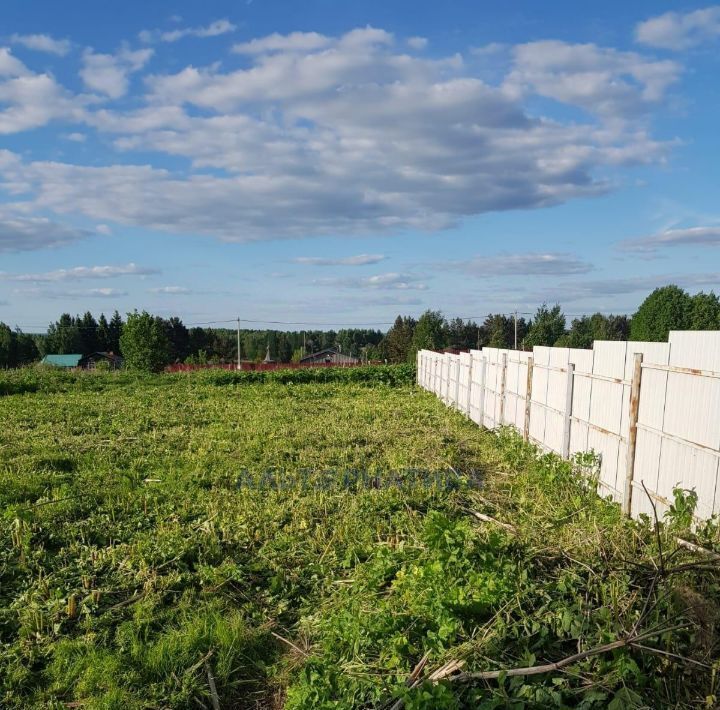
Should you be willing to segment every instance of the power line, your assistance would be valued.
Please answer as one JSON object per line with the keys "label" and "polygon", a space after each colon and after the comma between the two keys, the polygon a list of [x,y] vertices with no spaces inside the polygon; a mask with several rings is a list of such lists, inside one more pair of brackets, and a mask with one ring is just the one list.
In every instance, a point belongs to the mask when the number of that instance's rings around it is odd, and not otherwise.
{"label": "power line", "polygon": [[[261,319],[245,319],[239,319],[241,323],[276,325],[314,326],[366,327],[371,326],[389,326],[394,324],[395,320],[376,322],[366,321],[360,322],[332,321],[319,322],[309,321],[292,321]],[[484,315],[456,316],[449,320],[476,321],[483,320],[491,316],[499,316],[513,318],[520,316],[535,316],[535,312],[512,311],[505,313],[496,313],[490,312]],[[238,323],[238,318],[231,318],[189,323],[182,323],[186,327],[193,327],[233,323]],[[565,318],[577,318],[590,317],[598,313],[602,315],[630,316],[632,314],[618,313],[605,313],[601,311],[596,311],[592,313],[563,313]],[[56,330],[68,329],[83,330],[95,330],[99,326],[73,325],[60,325],[52,323]],[[15,325],[22,330],[39,329],[48,329],[47,325]]]}

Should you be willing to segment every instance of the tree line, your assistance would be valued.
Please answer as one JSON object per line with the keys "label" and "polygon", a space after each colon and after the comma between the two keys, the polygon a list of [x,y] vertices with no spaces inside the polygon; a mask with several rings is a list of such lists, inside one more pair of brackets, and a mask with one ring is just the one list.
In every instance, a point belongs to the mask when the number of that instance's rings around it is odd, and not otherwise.
{"label": "tree line", "polygon": [[[96,352],[111,352],[126,358],[131,350],[135,354],[134,339],[144,339],[155,348],[153,369],[173,363],[208,364],[235,362],[238,356],[237,329],[204,327],[186,327],[180,318],[174,317],[168,319],[145,313],[130,313],[125,319],[116,311],[109,318],[102,314],[96,319],[91,312],[75,316],[65,313],[42,334],[25,334],[0,322],[0,367],[17,367],[37,360],[48,354],[88,354]],[[364,359],[377,357],[376,350],[385,333],[375,329],[356,329],[289,331],[253,329],[240,329],[240,358],[246,361],[262,361],[269,350],[270,356],[274,361],[285,362],[299,361],[302,356],[327,348],[339,348],[342,352]]]}
{"label": "tree line", "polygon": [[[518,349],[530,349],[536,345],[590,348],[595,340],[666,341],[670,330],[720,330],[720,301],[714,292],[691,295],[677,286],[671,285],[653,290],[632,316],[595,314],[572,319],[569,325],[560,305],[540,307],[531,319],[504,314],[489,314],[481,324],[456,318],[447,320],[440,311],[428,310],[418,318],[399,315],[387,333],[371,329],[355,329],[292,331],[240,329],[240,356],[244,361],[261,361],[269,350],[272,360],[282,362],[297,361],[305,354],[332,347],[362,359],[392,362],[413,362],[419,349],[466,349],[487,347],[512,348],[517,340]],[[102,313],[97,320],[90,312],[75,316],[66,313],[49,325],[45,334],[27,334],[0,323],[0,368],[15,367],[34,362],[46,354],[88,354],[100,351],[122,354],[128,365],[157,370],[171,363],[210,364],[236,361],[238,356],[236,329],[185,326],[179,317],[167,319],[144,312],[128,314],[125,320],[116,310],[109,319]]]}
{"label": "tree line", "polygon": [[417,319],[399,315],[378,348],[382,357],[390,362],[414,362],[418,350],[466,349],[487,347],[514,348],[516,341],[518,349],[529,350],[536,346],[551,346],[590,349],[595,340],[630,340],[652,342],[666,342],[670,330],[720,330],[720,300],[713,292],[691,295],[673,284],[655,290],[644,300],[633,316],[596,314],[573,318],[569,325],[560,305],[549,307],[543,303],[531,319],[505,314],[491,314],[480,324],[455,318],[447,320],[440,311],[428,310]]}

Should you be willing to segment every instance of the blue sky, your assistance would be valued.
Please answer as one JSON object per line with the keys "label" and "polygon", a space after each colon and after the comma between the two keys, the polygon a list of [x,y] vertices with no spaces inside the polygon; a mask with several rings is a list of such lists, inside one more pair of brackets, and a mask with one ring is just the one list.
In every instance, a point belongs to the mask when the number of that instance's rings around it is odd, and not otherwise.
{"label": "blue sky", "polygon": [[542,302],[561,303],[566,313],[631,312],[651,289],[673,281],[693,291],[717,289],[720,275],[720,131],[720,5],[648,2],[575,3],[379,2],[345,3],[329,0],[178,3],[5,1],[0,11],[0,321],[34,331],[62,313],[142,309],[199,323],[232,319],[340,325],[387,324],[396,316],[438,307],[449,316],[481,318],[489,312],[532,312]]}

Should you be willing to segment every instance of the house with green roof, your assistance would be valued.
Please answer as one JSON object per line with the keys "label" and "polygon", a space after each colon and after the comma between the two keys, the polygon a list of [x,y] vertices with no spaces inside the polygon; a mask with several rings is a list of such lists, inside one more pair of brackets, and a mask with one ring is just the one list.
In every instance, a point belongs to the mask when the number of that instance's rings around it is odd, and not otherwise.
{"label": "house with green roof", "polygon": [[79,366],[83,356],[82,354],[48,354],[43,357],[41,364],[64,368],[74,368]]}
{"label": "house with green roof", "polygon": [[88,355],[76,354],[48,354],[43,357],[41,364],[51,366],[63,368],[79,368],[91,370],[96,369],[99,363],[103,363],[105,367],[114,370],[122,367],[123,359],[119,356],[111,352],[97,351]]}

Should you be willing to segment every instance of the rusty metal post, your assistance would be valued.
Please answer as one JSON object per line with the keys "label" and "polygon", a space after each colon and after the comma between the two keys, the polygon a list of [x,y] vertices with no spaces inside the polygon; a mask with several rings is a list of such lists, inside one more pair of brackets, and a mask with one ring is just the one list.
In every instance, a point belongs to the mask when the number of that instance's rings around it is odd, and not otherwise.
{"label": "rusty metal post", "polygon": [[634,365],[632,377],[629,410],[629,427],[625,482],[623,502],[623,511],[626,515],[631,516],[632,496],[632,489],[633,485],[637,435],[637,428],[640,398],[643,354],[637,352],[634,356]]}
{"label": "rusty metal post", "polygon": [[562,453],[563,458],[569,459],[570,439],[572,416],[573,393],[574,381],[574,373],[575,365],[572,363],[568,363],[567,370],[566,401],[565,405]]}
{"label": "rusty metal post", "polygon": [[500,389],[500,406],[499,419],[500,427],[504,425],[505,396],[506,384],[507,362],[507,353],[503,353],[502,360],[501,382]]}
{"label": "rusty metal post", "polygon": [[526,389],[525,410],[523,436],[524,441],[529,441],[530,418],[531,412],[532,389],[533,369],[533,357],[529,356],[527,360],[527,380]]}

